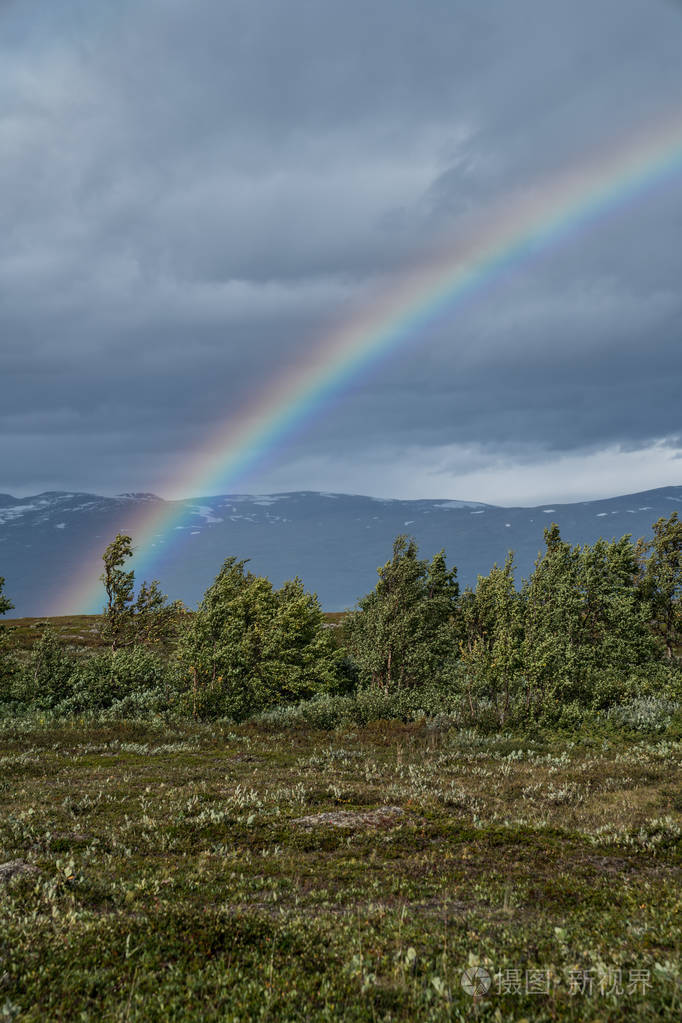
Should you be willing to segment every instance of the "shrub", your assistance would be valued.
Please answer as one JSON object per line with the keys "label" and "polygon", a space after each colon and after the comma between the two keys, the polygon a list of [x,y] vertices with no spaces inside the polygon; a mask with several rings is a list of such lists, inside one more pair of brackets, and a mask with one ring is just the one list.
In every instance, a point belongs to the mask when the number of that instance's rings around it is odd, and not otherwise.
{"label": "shrub", "polygon": [[472,716],[476,716],[476,709],[482,700],[496,706],[499,723],[502,727],[519,702],[519,695],[525,688],[522,672],[521,647],[523,636],[523,609],[521,599],[515,588],[513,558],[510,553],[502,570],[496,564],[488,576],[479,576],[475,591],[467,588],[461,602],[462,641],[460,645],[462,670],[456,676],[462,685]]}
{"label": "shrub", "polygon": [[184,612],[184,606],[178,601],[171,603],[161,591],[158,581],[143,582],[136,598],[134,570],[126,570],[125,565],[133,555],[132,537],[119,533],[104,551],[103,558],[105,571],[101,577],[107,597],[107,602],[100,620],[100,637],[111,646],[112,651],[144,644],[149,645],[166,644],[176,636],[178,623]]}
{"label": "shrub", "polygon": [[88,657],[77,665],[69,680],[68,693],[53,707],[57,713],[65,715],[104,711],[116,716],[140,717],[167,709],[173,704],[173,680],[163,660],[156,654],[144,648],[134,647],[114,653],[109,651]]}
{"label": "shrub", "polygon": [[355,724],[363,726],[381,720],[399,720],[405,722],[424,720],[436,720],[443,726],[458,726],[470,723],[466,708],[457,695],[440,686],[429,686],[418,689],[397,689],[386,691],[376,686],[368,686],[359,689],[351,695],[322,694],[292,706],[276,707],[258,715],[255,719],[258,723],[276,728],[287,727],[310,727],[328,730]]}
{"label": "shrub", "polygon": [[392,559],[377,570],[379,578],[375,589],[360,600],[358,608],[345,622],[345,632],[349,650],[358,667],[360,679],[364,684],[373,684],[386,690],[427,685],[442,674],[444,665],[457,655],[457,637],[452,625],[457,613],[459,591],[455,569],[448,569],[443,550],[430,561],[420,559],[414,539],[399,535],[394,542]]}
{"label": "shrub", "polygon": [[336,648],[315,595],[306,593],[300,580],[294,579],[276,591],[268,580],[245,571],[246,562],[229,558],[206,593],[179,646],[179,659],[184,672],[183,707],[196,717],[241,719],[277,704],[290,703],[323,691],[337,691],[349,672],[342,667],[343,653]]}
{"label": "shrub", "polygon": [[69,696],[71,688],[71,680],[76,668],[76,660],[65,648],[51,628],[46,627],[33,647],[28,663],[24,665],[19,675],[15,689],[18,701],[36,708],[44,710],[52,709]]}
{"label": "shrub", "polygon": [[673,717],[682,710],[682,706],[680,702],[657,697],[639,697],[609,709],[604,715],[607,722],[615,726],[630,729],[634,731],[649,733],[657,733],[666,731],[672,723]]}
{"label": "shrub", "polygon": [[[17,663],[10,645],[9,629],[5,626],[0,625],[0,704],[12,701],[17,669]],[[14,606],[4,593],[4,587],[5,581],[4,577],[0,577],[0,616],[5,614],[14,607]]]}

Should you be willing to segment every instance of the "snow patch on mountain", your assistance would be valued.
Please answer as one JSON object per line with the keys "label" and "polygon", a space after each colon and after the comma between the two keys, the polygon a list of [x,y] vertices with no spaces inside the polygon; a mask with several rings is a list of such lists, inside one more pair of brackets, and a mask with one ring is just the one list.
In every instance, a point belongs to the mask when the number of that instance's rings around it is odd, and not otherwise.
{"label": "snow patch on mountain", "polygon": [[39,510],[44,506],[45,502],[39,502],[23,505],[18,505],[7,508],[0,508],[0,526],[19,518],[30,512]]}
{"label": "snow patch on mountain", "polygon": [[256,497],[251,498],[251,503],[262,506],[268,506],[280,501],[288,498],[288,495],[284,494],[274,494],[270,495],[259,495]]}
{"label": "snow patch on mountain", "polygon": [[219,523],[223,521],[222,517],[215,516],[214,509],[209,506],[192,506],[194,509],[192,513],[194,515],[200,516],[208,524]]}

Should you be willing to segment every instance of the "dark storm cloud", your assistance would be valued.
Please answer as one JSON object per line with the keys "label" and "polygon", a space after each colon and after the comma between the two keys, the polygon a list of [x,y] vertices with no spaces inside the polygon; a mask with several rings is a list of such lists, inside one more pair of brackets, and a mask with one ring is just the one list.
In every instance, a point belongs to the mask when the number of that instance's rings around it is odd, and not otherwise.
{"label": "dark storm cloud", "polygon": [[[37,488],[146,489],[172,479],[182,452],[195,449],[217,421],[237,411],[331,327],[354,313],[399,267],[417,262],[436,237],[457,238],[464,224],[595,152],[621,143],[681,103],[682,17],[672,3],[643,0],[485,2],[375,0],[265,2],[148,0],[110,5],[34,0],[24,4],[0,4],[0,195],[1,491]],[[309,430],[302,429],[251,485],[287,484],[286,463],[356,461],[356,490],[382,486],[373,450],[418,448],[417,460],[453,444],[509,453],[520,460],[618,445],[622,451],[676,439],[681,431],[678,393],[682,370],[682,299],[679,283],[682,182],[678,179],[597,221],[449,312],[339,396]]]}

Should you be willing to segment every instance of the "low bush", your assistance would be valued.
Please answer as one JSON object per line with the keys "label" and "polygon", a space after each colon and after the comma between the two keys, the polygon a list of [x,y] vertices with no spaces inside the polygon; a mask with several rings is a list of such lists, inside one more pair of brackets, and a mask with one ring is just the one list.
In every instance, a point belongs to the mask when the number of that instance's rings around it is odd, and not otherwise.
{"label": "low bush", "polygon": [[438,730],[474,728],[478,733],[491,734],[507,728],[517,732],[548,730],[559,733],[595,730],[602,734],[604,729],[648,733],[661,733],[682,724],[682,701],[660,696],[633,697],[605,709],[584,706],[577,701],[549,706],[529,717],[524,704],[512,705],[502,723],[498,705],[489,699],[478,699],[472,706],[463,691],[435,685],[418,689],[385,691],[376,687],[364,687],[349,695],[320,695],[293,705],[275,707],[250,719],[274,731],[286,728],[313,728],[330,731],[355,725],[362,726],[379,721],[424,722]]}
{"label": "low bush", "polygon": [[176,687],[174,672],[159,655],[142,647],[102,652],[84,657],[76,656],[63,647],[51,631],[46,630],[36,644],[27,663],[19,667],[15,674],[11,691],[3,702],[5,712],[20,713],[39,711],[58,717],[80,716],[93,713],[119,717],[135,718],[170,710],[174,703]]}
{"label": "low bush", "polygon": [[616,727],[644,733],[658,733],[666,731],[672,723],[674,718],[682,713],[682,702],[656,697],[639,697],[610,708],[604,715],[605,720]]}
{"label": "low bush", "polygon": [[102,712],[121,717],[141,717],[169,709],[172,704],[174,692],[171,674],[167,666],[159,655],[142,647],[134,647],[113,653],[109,651],[89,657],[79,664],[70,679],[70,692],[53,709],[64,715]]}
{"label": "low bush", "polygon": [[467,709],[458,694],[439,686],[425,686],[417,689],[397,689],[386,691],[378,687],[361,687],[354,694],[342,695],[322,694],[294,705],[276,707],[257,716],[254,720],[274,728],[287,727],[310,727],[329,730],[353,724],[363,725],[380,720],[398,720],[406,722],[428,719],[455,727],[471,724]]}

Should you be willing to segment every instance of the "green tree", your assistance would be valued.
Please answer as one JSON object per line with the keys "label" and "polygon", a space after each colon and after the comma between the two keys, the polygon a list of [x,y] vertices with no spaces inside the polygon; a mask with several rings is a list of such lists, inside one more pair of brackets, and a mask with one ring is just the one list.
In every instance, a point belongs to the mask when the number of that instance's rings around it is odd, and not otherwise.
{"label": "green tree", "polygon": [[535,708],[556,706],[577,701],[583,704],[604,702],[614,698],[613,686],[635,667],[651,660],[653,654],[648,619],[651,612],[638,584],[639,567],[636,549],[628,535],[616,541],[598,540],[595,544],[573,547],[561,539],[558,525],[552,524],[545,532],[546,551],[539,556],[530,579],[523,586],[524,637],[522,651],[523,668],[527,681],[527,706]]}
{"label": "green tree", "polygon": [[[0,625],[0,703],[11,699],[13,682],[16,674],[17,666],[16,661],[12,654],[10,640],[10,634],[6,625]],[[0,615],[4,615],[15,607],[4,593],[5,579],[0,576]]]}
{"label": "green tree", "polygon": [[13,609],[14,605],[4,593],[5,579],[4,577],[0,577],[0,615],[5,615],[8,611]]}
{"label": "green tree", "polygon": [[181,640],[179,651],[189,689],[187,693],[195,716],[228,716],[240,720],[267,707],[303,699],[323,690],[333,690],[339,685],[341,654],[336,648],[315,595],[306,592],[301,581],[295,578],[276,591],[268,579],[256,576],[246,570],[246,562],[229,557],[207,592]]}
{"label": "green tree", "polygon": [[653,539],[648,543],[639,545],[640,554],[648,557],[644,562],[641,580],[644,595],[651,605],[653,631],[662,646],[667,660],[672,660],[679,652],[682,642],[682,524],[676,511],[667,518],[661,517],[653,525]]}
{"label": "green tree", "polygon": [[612,541],[600,539],[593,544],[578,548],[578,587],[582,602],[580,642],[582,663],[587,671],[595,675],[605,667],[625,674],[632,668],[655,659],[650,626],[651,607],[638,584],[639,564],[636,546],[632,544],[630,535]]}
{"label": "green tree", "polygon": [[472,715],[476,716],[478,699],[483,698],[494,704],[501,726],[507,720],[521,680],[523,630],[523,611],[521,599],[515,587],[513,555],[510,551],[502,568],[495,565],[488,576],[479,576],[475,590],[466,588],[461,601],[461,637],[460,648],[468,701]]}
{"label": "green tree", "polygon": [[361,681],[388,690],[395,687],[410,687],[434,681],[442,677],[447,663],[456,655],[457,647],[453,625],[456,619],[459,590],[455,568],[448,569],[444,550],[435,555],[431,562],[418,558],[418,550],[415,539],[402,535],[394,540],[392,559],[377,570],[379,578],[375,589],[359,601],[358,609],[349,616],[344,628],[349,651],[358,666]]}
{"label": "green tree", "polygon": [[70,694],[72,678],[77,667],[75,659],[65,649],[52,628],[46,627],[32,649],[29,660],[23,671],[22,700],[41,709],[50,709],[56,706]]}
{"label": "green tree", "polygon": [[161,591],[158,581],[143,582],[135,598],[135,572],[124,567],[133,554],[132,537],[119,533],[107,547],[103,555],[105,570],[101,577],[106,592],[107,602],[103,612],[100,634],[103,640],[111,645],[112,651],[138,644],[150,645],[169,640],[175,635],[178,619],[184,609],[180,601],[170,603]]}
{"label": "green tree", "polygon": [[524,614],[524,636],[522,656],[527,681],[526,696],[526,709],[537,708],[549,701],[568,702],[573,698],[575,681],[580,674],[579,653],[579,637],[581,629],[581,602],[577,580],[577,551],[561,539],[559,528],[555,523],[545,530],[546,551],[537,558],[532,576],[522,586],[522,595]]}

